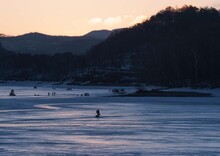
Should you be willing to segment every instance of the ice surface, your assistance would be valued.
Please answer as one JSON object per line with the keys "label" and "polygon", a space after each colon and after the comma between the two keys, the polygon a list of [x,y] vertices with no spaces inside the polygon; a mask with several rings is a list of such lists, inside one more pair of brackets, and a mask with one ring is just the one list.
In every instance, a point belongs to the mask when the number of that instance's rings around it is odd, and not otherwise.
{"label": "ice surface", "polygon": [[[175,156],[184,155],[220,155],[220,98],[218,90],[207,90],[202,92],[211,92],[215,93],[216,97],[184,98],[172,98],[166,97],[162,98],[154,97],[107,97],[112,94],[108,90],[115,87],[81,87],[73,86],[71,91],[66,90],[67,86],[55,86],[50,84],[42,83],[33,84],[33,82],[14,83],[1,84],[0,89],[0,155],[5,156],[9,156],[13,155],[20,156],[28,155],[45,156],[69,156],[75,155],[83,156],[87,155],[98,156],[127,156],[140,155],[146,156],[150,155],[161,156],[171,155]],[[15,90],[16,97],[9,97],[8,95],[11,89]],[[101,113],[101,118],[95,118],[96,109],[100,109]],[[56,92],[56,96],[48,96],[48,92]],[[86,97],[80,95],[88,92],[92,96]],[[134,88],[125,88],[130,93]],[[37,89],[33,89],[33,85],[37,85]],[[39,96],[34,96],[34,94],[39,94]]]}

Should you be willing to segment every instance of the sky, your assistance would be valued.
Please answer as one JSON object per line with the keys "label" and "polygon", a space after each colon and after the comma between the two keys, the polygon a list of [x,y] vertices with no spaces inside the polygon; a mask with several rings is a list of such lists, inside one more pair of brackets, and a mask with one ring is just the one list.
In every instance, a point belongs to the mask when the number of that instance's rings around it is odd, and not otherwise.
{"label": "sky", "polygon": [[19,35],[31,32],[38,32],[51,35],[56,35],[79,36],[91,31],[105,29],[112,30],[112,29],[128,27],[147,19],[162,9],[164,9],[169,6],[176,7],[181,7],[184,5],[193,5],[199,7],[205,7],[203,6],[214,7],[220,10],[220,0],[0,0],[0,34],[13,35],[11,36]]}

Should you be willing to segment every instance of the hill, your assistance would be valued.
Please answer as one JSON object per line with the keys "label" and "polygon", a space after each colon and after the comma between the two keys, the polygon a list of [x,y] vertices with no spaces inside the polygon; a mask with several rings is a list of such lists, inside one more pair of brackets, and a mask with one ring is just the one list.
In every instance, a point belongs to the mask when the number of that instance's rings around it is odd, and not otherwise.
{"label": "hill", "polygon": [[110,37],[110,34],[113,32],[108,30],[95,31],[97,30],[93,31],[92,31],[84,35],[84,36],[89,37],[93,37],[102,39],[106,39],[109,35]]}
{"label": "hill", "polygon": [[111,33],[111,31],[103,30],[99,30],[101,31],[95,31],[90,33],[83,36],[72,36],[74,37],[66,36],[52,36],[44,34],[38,33],[30,33],[18,36],[14,36],[10,37],[3,35],[0,36],[0,41],[5,49],[16,52],[16,53],[37,54],[50,54],[70,52],[78,55],[83,54],[89,49],[93,46],[99,43],[108,37]]}
{"label": "hill", "polygon": [[122,28],[120,29],[115,29],[111,31],[109,30],[100,30],[96,31],[98,30],[92,31],[90,32],[84,35],[84,36],[89,37],[91,37],[103,39],[107,39],[110,35],[120,31],[124,29]]}
{"label": "hill", "polygon": [[[110,69],[124,69],[124,67],[128,67],[126,69],[134,73],[136,81],[148,84],[174,86],[211,85],[216,85],[220,86],[220,27],[220,15],[219,11],[213,8],[199,8],[191,6],[184,6],[184,7],[176,9],[169,7],[163,10],[142,23],[126,29],[111,36],[103,42],[96,46],[87,53],[87,61],[91,63],[88,65],[92,68],[107,70]],[[119,81],[124,78],[118,78]]]}

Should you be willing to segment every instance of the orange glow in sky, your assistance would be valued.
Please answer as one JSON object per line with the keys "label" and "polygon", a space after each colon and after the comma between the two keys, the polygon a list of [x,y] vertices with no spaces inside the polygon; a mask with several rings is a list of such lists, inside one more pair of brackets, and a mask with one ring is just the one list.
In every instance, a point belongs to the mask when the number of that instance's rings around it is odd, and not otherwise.
{"label": "orange glow in sky", "polygon": [[161,10],[166,8],[167,6],[180,7],[184,5],[194,5],[198,7],[202,7],[207,6],[211,7],[220,8],[220,0],[148,0],[80,0],[0,0],[0,33],[8,35],[20,35],[25,33],[34,32],[39,32],[52,35],[66,35],[71,36],[82,35],[92,30],[107,29],[111,30],[117,28],[128,27],[136,23],[140,22]]}

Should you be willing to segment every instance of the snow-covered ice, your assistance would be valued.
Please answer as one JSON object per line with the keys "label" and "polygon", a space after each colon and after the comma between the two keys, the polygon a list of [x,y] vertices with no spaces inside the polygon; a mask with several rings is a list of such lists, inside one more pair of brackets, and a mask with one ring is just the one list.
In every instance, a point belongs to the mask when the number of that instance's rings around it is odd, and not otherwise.
{"label": "snow-covered ice", "polygon": [[[202,92],[210,92],[217,96],[211,97],[178,98],[166,97],[108,97],[110,94],[109,90],[115,87],[71,86],[73,90],[66,90],[67,86],[56,86],[46,83],[36,83],[30,82],[18,83],[14,82],[12,83],[0,84],[0,155],[7,156],[15,155],[18,156],[30,155],[43,156],[70,156],[74,155],[85,156],[116,156],[150,155],[161,156],[172,155],[176,156],[183,155],[220,155],[220,97],[219,90],[207,90]],[[101,118],[94,118],[96,109],[100,109],[101,113]],[[16,97],[8,97],[11,89],[15,90]],[[56,92],[56,96],[48,96],[48,92]],[[125,90],[131,93],[134,89],[131,87]],[[80,96],[85,93],[89,93],[90,97]],[[32,88],[36,85],[37,89]]]}

